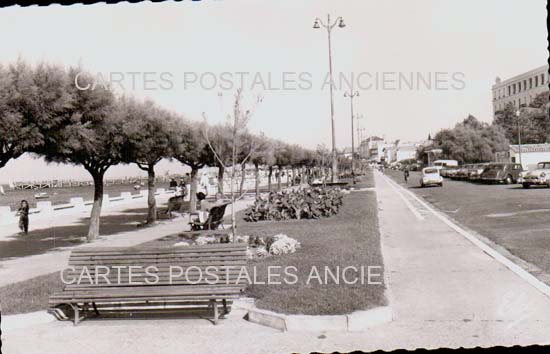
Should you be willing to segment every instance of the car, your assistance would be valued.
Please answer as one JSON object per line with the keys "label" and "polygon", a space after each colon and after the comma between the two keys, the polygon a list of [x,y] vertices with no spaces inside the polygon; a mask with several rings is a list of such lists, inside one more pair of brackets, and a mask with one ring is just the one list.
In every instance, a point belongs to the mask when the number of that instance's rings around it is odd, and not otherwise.
{"label": "car", "polygon": [[427,167],[423,169],[422,170],[422,174],[420,180],[420,185],[422,188],[431,185],[443,186],[443,176],[442,178],[439,172],[439,171],[440,170],[435,167]]}
{"label": "car", "polygon": [[490,163],[485,167],[484,171],[480,174],[480,179],[485,182],[492,182],[508,184],[517,183],[520,177],[520,173],[524,171],[520,163]]}
{"label": "car", "polygon": [[485,169],[489,164],[490,163],[481,163],[473,165],[469,170],[468,175],[468,180],[472,181],[476,181],[480,180],[481,176],[481,175]]}
{"label": "car", "polygon": [[449,174],[454,174],[458,168],[458,162],[455,160],[437,160],[433,162],[433,167],[439,170],[441,176],[445,177],[449,177]]}
{"label": "car", "polygon": [[531,171],[527,171],[522,173],[518,183],[522,183],[523,188],[529,188],[535,185],[545,186],[550,188],[550,162],[539,162],[535,170]]}
{"label": "car", "polygon": [[440,170],[440,175],[443,177],[454,179],[455,179],[459,169],[458,165],[457,167],[445,167]]}
{"label": "car", "polygon": [[466,164],[459,168],[458,169],[453,177],[451,177],[452,179],[463,180],[468,179],[470,169],[473,168],[474,164]]}

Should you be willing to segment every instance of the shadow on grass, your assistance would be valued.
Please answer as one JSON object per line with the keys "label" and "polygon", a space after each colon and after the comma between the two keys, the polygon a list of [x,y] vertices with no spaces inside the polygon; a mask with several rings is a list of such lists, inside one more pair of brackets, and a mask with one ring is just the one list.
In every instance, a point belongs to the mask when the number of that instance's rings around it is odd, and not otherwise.
{"label": "shadow on grass", "polygon": [[[78,219],[75,223],[65,226],[56,226],[44,229],[32,230],[32,217],[30,226],[31,230],[28,234],[17,234],[4,241],[0,241],[0,261],[12,258],[29,256],[41,254],[64,247],[69,247],[78,245],[86,242],[85,240],[88,230],[90,217]],[[100,224],[100,236],[108,236],[125,232],[137,230],[137,226],[141,224],[146,220],[147,214],[147,208],[131,208],[119,212],[115,215],[102,216]],[[165,209],[161,205],[160,210]]]}

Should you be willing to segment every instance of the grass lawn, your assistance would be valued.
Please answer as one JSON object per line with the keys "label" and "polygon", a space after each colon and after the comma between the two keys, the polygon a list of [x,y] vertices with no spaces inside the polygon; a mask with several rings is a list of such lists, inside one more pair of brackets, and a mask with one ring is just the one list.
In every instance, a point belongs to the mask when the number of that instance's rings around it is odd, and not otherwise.
{"label": "grass lawn", "polygon": [[7,315],[32,312],[46,310],[48,306],[48,300],[50,295],[61,290],[63,284],[60,277],[60,272],[56,272],[8,285],[0,288],[0,301],[3,315]]}
{"label": "grass lawn", "polygon": [[[537,267],[541,270],[532,274],[550,285],[550,188],[537,188],[523,189],[520,184],[512,185],[492,185],[445,179],[444,187],[418,188],[419,173],[411,173],[408,186],[411,190],[435,206],[462,225],[475,231],[502,247],[515,256]],[[392,177],[399,183],[404,185],[402,172],[389,170],[385,173]]]}
{"label": "grass lawn", "polygon": [[[320,284],[316,279],[307,283],[312,267],[316,267],[323,279],[325,266],[333,270],[350,266],[360,267],[377,266],[382,267],[371,272],[383,274],[383,261],[381,253],[377,214],[377,204],[374,192],[354,192],[344,197],[344,204],[339,214],[330,218],[318,220],[299,220],[251,223],[240,221],[238,227],[238,234],[269,236],[282,233],[298,240],[302,246],[296,253],[253,261],[249,265],[249,273],[252,278],[255,271],[258,282],[267,282],[268,266],[278,267],[295,266],[297,271],[292,270],[297,276],[298,280],[296,284],[280,284],[252,285],[247,288],[247,296],[254,297],[259,308],[290,314],[327,315],[346,314],[358,310],[363,310],[385,305],[384,285],[367,284],[367,278],[364,284],[346,284],[341,280],[338,285],[330,278],[328,284]],[[364,183],[358,183],[356,187],[367,187],[372,181],[371,173]],[[371,280],[383,282],[383,276]],[[349,273],[351,278],[355,273]],[[277,271],[283,275],[284,271]]]}
{"label": "grass lawn", "polygon": [[[282,233],[298,240],[302,246],[296,253],[251,261],[248,266],[248,272],[251,278],[257,282],[267,281],[268,266],[296,267],[290,271],[297,276],[289,280],[297,280],[296,284],[288,284],[252,285],[247,288],[246,295],[257,299],[257,306],[261,308],[289,314],[329,315],[350,313],[357,310],[363,310],[386,305],[383,280],[383,263],[378,226],[376,197],[373,191],[363,191],[347,194],[339,214],[330,218],[318,220],[291,220],[287,221],[250,223],[242,220],[243,212],[238,214],[238,234],[256,236],[271,236]],[[63,287],[57,272],[0,288],[0,297],[4,314],[24,313],[46,309],[49,295]],[[347,266],[365,267],[364,284],[345,284],[342,278],[342,270]],[[325,266],[336,275],[339,266],[340,284],[336,283],[330,276],[324,284]],[[367,178],[355,185],[359,188],[372,186],[372,173]],[[323,284],[313,277],[308,285],[307,281],[314,266],[322,279]],[[367,284],[367,269],[373,266],[371,282],[380,282],[383,284]],[[351,282],[361,274],[348,270],[347,277]],[[279,281],[285,278],[285,272],[280,268],[273,273],[281,274]],[[166,243],[176,243],[179,238],[164,238]]]}

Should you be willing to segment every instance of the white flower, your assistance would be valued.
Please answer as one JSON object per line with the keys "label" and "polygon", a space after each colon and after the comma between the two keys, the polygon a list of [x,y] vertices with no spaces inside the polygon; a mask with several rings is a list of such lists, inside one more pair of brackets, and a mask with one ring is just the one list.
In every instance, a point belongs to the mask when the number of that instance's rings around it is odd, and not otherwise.
{"label": "white flower", "polygon": [[175,244],[173,245],[177,247],[180,246],[189,246],[189,243],[184,241],[180,241],[182,242],[179,242]]}
{"label": "white flower", "polygon": [[279,255],[283,254],[294,253],[297,249],[301,247],[300,243],[298,241],[283,234],[278,234],[273,237],[274,241],[270,247],[269,252],[274,255]]}

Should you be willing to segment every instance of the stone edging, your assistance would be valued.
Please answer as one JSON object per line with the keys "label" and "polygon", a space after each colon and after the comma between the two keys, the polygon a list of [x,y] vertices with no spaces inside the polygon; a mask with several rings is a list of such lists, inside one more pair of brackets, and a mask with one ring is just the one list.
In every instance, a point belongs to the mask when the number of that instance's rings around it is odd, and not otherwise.
{"label": "stone edging", "polygon": [[283,331],[293,331],[312,332],[327,331],[350,332],[363,332],[375,326],[387,323],[393,321],[393,313],[391,307],[384,306],[362,311],[356,311],[350,314],[344,315],[328,315],[324,316],[316,315],[287,315],[257,308],[254,304],[252,299],[242,299],[235,301],[233,306],[243,309],[247,311],[246,319],[251,322]]}

